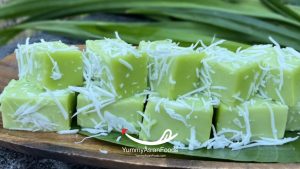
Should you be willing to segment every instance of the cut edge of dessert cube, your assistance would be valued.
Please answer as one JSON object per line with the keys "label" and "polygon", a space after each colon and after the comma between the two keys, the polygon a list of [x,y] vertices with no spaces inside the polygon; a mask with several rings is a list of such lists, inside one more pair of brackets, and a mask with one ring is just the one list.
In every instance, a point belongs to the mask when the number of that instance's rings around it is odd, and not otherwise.
{"label": "cut edge of dessert cube", "polygon": [[[71,115],[75,107],[74,103],[75,99],[75,94],[67,90],[60,90],[52,91],[38,88],[38,86],[26,81],[21,80],[19,81],[11,81],[4,91],[1,95],[1,109],[3,120],[3,124],[4,128],[16,130],[41,131],[54,131],[67,130],[71,128]],[[16,93],[23,93],[25,89],[26,93],[22,95]],[[23,89],[18,87],[23,84]],[[37,89],[39,91],[32,92]]]}

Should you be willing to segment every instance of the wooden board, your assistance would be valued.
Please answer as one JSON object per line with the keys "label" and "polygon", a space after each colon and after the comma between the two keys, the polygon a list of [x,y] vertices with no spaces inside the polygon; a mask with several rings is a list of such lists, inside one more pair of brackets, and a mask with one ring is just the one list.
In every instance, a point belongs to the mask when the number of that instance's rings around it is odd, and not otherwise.
{"label": "wooden board", "polygon": [[[33,155],[56,159],[69,162],[78,163],[108,168],[178,168],[194,168],[198,167],[205,168],[247,168],[251,167],[258,168],[300,168],[300,165],[293,163],[289,164],[261,163],[247,163],[227,162],[213,161],[194,158],[192,159],[184,156],[172,157],[162,155],[162,156],[158,158],[142,156],[137,156],[132,153],[128,153],[124,152],[121,146],[116,145],[92,139],[90,139],[81,144],[74,144],[84,138],[82,135],[59,135],[55,133],[49,133],[18,131],[11,131],[2,128],[2,122],[0,122],[0,146],[9,148],[21,152]],[[0,61],[0,90],[1,92],[11,79],[17,79],[17,65],[15,55],[13,53]],[[107,154],[100,153],[99,149],[108,151]]]}

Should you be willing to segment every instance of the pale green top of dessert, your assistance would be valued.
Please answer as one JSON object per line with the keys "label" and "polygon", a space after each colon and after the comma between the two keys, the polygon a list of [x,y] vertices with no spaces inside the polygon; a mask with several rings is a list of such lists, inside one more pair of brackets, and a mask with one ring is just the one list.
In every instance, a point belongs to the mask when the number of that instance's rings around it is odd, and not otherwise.
{"label": "pale green top of dessert", "polygon": [[29,82],[25,80],[14,80],[13,78],[5,88],[1,94],[0,97],[0,102],[5,97],[20,98],[36,99],[34,100],[44,99],[46,98],[53,99],[53,97],[57,97],[64,96],[64,95],[72,93],[72,92],[66,89],[67,90],[57,90],[51,91],[36,83]]}
{"label": "pale green top of dessert", "polygon": [[241,55],[248,56],[246,57],[252,56],[256,56],[256,58],[262,60],[264,66],[270,66],[271,69],[284,69],[291,70],[300,66],[300,53],[295,50],[294,49],[289,47],[283,48],[277,47],[279,46],[275,46],[268,44],[270,45],[255,45],[248,48],[242,51],[241,50]]}
{"label": "pale green top of dessert", "polygon": [[41,92],[44,92],[44,90],[42,87],[35,83],[30,83],[24,80],[19,80],[19,81],[12,79],[9,83],[5,88],[2,93],[0,98],[7,97],[16,97],[25,98],[29,97],[30,98],[34,98],[38,96]]}
{"label": "pale green top of dessert", "polygon": [[206,66],[206,62],[208,64],[217,64],[220,66],[224,67],[229,70],[234,72],[235,71],[242,69],[250,65],[259,63],[255,56],[249,57],[243,57],[237,53],[231,51],[225,48],[217,46],[212,46],[214,47],[209,47],[204,49],[203,51],[206,55],[206,57],[202,61],[206,69],[211,68],[208,66]]}
{"label": "pale green top of dessert", "polygon": [[122,40],[118,38],[116,39],[112,39],[106,38],[102,40],[87,40],[86,43],[87,48],[87,52],[92,52],[96,54],[97,55],[99,55],[107,61],[111,59],[112,58],[125,56],[130,55],[132,55],[136,57],[140,57],[141,56],[140,54],[135,47]]}
{"label": "pale green top of dessert", "polygon": [[277,106],[275,105],[282,106],[283,106],[287,108],[288,107],[280,102],[269,99],[264,98],[261,96],[257,95],[253,97],[249,100],[244,103],[248,105],[248,106],[252,106],[256,107],[268,105]]}
{"label": "pale green top of dessert", "polygon": [[168,39],[167,40],[149,41],[141,41],[139,44],[139,48],[138,48],[141,52],[146,54],[151,58],[163,58],[180,56],[185,55],[189,55],[197,53],[199,53],[199,51],[195,50],[195,46],[185,47],[179,46],[179,44],[172,41],[173,40]]}
{"label": "pale green top of dessert", "polygon": [[213,100],[209,97],[207,95],[199,94],[195,94],[188,96],[184,97],[180,97],[175,100],[171,100],[166,98],[162,98],[157,95],[159,94],[151,94],[149,97],[148,101],[156,102],[157,104],[157,106],[161,104],[163,104],[179,108],[185,108],[193,110],[200,110],[204,108],[206,110],[212,109],[212,105],[214,105]]}
{"label": "pale green top of dessert", "polygon": [[77,47],[73,46],[69,47],[69,46],[65,44],[60,41],[56,41],[48,42],[42,40],[41,42],[29,44],[25,44],[19,45],[17,50],[19,49],[23,50],[21,49],[31,52],[52,52],[64,50],[71,50],[78,49]]}
{"label": "pale green top of dessert", "polygon": [[[18,47],[15,51],[17,60],[18,62],[19,74],[19,78],[21,79],[28,75],[33,73],[35,67],[36,68],[41,65],[40,64],[39,62],[43,60],[43,59],[39,57],[43,55],[48,55],[52,62],[56,62],[51,57],[52,54],[56,53],[71,52],[69,51],[76,52],[80,52],[80,50],[75,46],[69,46],[65,44],[60,41],[46,42],[44,40],[40,40],[42,41],[38,43],[29,44],[29,39],[26,39],[26,44],[20,45],[18,45]],[[55,70],[55,63],[53,63],[54,65],[53,71],[59,76],[60,72],[58,67],[57,66]]]}

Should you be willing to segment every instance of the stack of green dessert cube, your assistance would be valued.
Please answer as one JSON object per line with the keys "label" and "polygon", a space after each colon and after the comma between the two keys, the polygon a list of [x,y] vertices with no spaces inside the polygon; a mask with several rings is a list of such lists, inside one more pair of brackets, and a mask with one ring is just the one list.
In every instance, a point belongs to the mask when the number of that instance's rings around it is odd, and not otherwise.
{"label": "stack of green dessert cube", "polygon": [[85,86],[80,88],[70,88],[79,93],[77,100],[77,113],[76,111],[78,125],[84,128],[93,128],[109,132],[113,130],[119,132],[124,128],[128,129],[128,133],[134,134],[138,134],[140,127],[139,125],[142,120],[143,110],[146,99],[146,95],[137,95],[147,89],[147,65],[148,57],[140,54],[137,49],[119,38],[114,39],[94,40],[86,40],[86,50],[84,55],[85,71],[84,69]]}
{"label": "stack of green dessert cube", "polygon": [[300,76],[300,55],[297,51],[292,48],[286,47],[287,48],[282,48],[274,41],[275,46],[267,45],[255,45],[241,52],[247,57],[256,55],[257,58],[261,60],[260,65],[264,75],[261,85],[258,92],[263,98],[275,101],[283,106],[288,107],[286,130],[292,131],[296,130],[300,130],[300,111],[299,107],[300,101],[300,92],[299,88]]}
{"label": "stack of green dessert cube", "polygon": [[79,86],[83,84],[83,69],[82,52],[74,46],[68,46],[59,41],[53,42],[48,42],[42,41],[39,43],[29,44],[29,39],[27,39],[27,43],[24,45],[19,45],[16,50],[16,54],[19,70],[19,80],[11,80],[7,87],[4,90],[0,97],[1,105],[0,109],[2,113],[3,127],[9,129],[35,131],[52,131],[69,130],[71,127],[71,116],[75,108],[75,93],[68,90],[67,87],[71,85],[77,85]]}
{"label": "stack of green dessert cube", "polygon": [[195,141],[204,142],[210,138],[210,134],[213,114],[213,108],[210,103],[210,99],[200,93],[201,89],[199,75],[198,73],[201,68],[201,62],[205,53],[195,50],[193,46],[189,47],[182,47],[170,40],[164,40],[162,41],[146,42],[142,41],[139,45],[139,49],[143,55],[149,56],[149,75],[148,73],[149,79],[150,89],[152,93],[149,96],[145,111],[143,123],[139,137],[144,140],[148,140],[153,141],[158,140],[166,129],[169,129],[179,135],[172,142],[180,142],[193,148]]}
{"label": "stack of green dessert cube", "polygon": [[89,131],[94,134],[116,132],[122,132],[125,128],[129,134],[135,134],[138,139],[145,141],[154,142],[161,139],[165,131],[170,130],[177,135],[170,143],[177,147],[191,150],[204,147],[209,148],[222,148],[226,147],[237,149],[260,145],[280,145],[298,138],[284,138],[285,131],[292,130],[300,130],[300,78],[300,53],[292,48],[282,48],[272,39],[273,45],[255,45],[243,50],[231,51],[218,45],[221,41],[205,46],[197,47],[198,43],[188,47],[183,47],[171,40],[141,41],[137,47],[125,42],[117,35],[115,39],[87,40],[86,47],[82,53],[75,47],[66,45],[60,42],[44,42],[31,44],[19,45],[16,52],[19,68],[19,80],[12,80],[1,95],[1,109],[4,128],[18,130],[41,131],[57,131],[70,129],[71,118],[77,118],[77,124],[85,131]]}
{"label": "stack of green dessert cube", "polygon": [[[271,73],[266,71],[266,67],[265,63],[269,63],[267,57],[258,55],[259,53],[250,54],[252,49],[247,49],[235,53],[227,50],[227,49],[216,46],[205,50],[206,57],[203,61],[203,69],[200,71],[204,74],[201,78],[204,85],[208,85],[209,89],[210,95],[219,99],[220,103],[216,112],[216,129],[218,133],[222,133],[231,140],[238,138],[242,138],[250,140],[257,140],[261,138],[269,138],[276,139],[283,138],[288,114],[288,107],[274,98],[264,98],[265,95],[259,91],[273,89],[270,83],[266,83],[266,77]],[[272,55],[269,51],[265,51],[267,56]]]}

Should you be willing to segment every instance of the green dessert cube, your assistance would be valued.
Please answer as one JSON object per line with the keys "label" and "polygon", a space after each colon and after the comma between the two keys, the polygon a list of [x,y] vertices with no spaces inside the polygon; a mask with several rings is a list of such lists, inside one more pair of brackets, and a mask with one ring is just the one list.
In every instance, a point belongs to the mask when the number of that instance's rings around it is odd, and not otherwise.
{"label": "green dessert cube", "polygon": [[43,41],[39,43],[29,44],[27,39],[27,43],[24,45],[19,45],[15,52],[16,54],[19,70],[19,79],[25,79],[32,82],[39,83],[46,87],[46,88],[54,90],[67,88],[69,86],[79,86],[83,84],[83,68],[82,53],[77,47],[73,46],[69,46],[59,41],[51,42],[47,42]]}
{"label": "green dessert cube", "polygon": [[289,106],[288,114],[288,118],[286,126],[286,130],[291,131],[299,131],[300,129],[300,104],[297,104],[297,105],[290,107]]}
{"label": "green dessert cube", "polygon": [[145,55],[149,57],[149,78],[151,90],[158,92],[161,97],[165,97],[171,99],[175,99],[179,97],[195,90],[200,87],[199,73],[201,66],[201,61],[205,54],[195,50],[193,46],[189,47],[181,47],[177,44],[169,40],[162,40],[160,41],[147,42],[143,41],[139,43],[139,50]]}
{"label": "green dessert cube", "polygon": [[113,94],[119,98],[124,98],[132,96],[137,93],[144,91],[147,87],[147,57],[141,54],[132,46],[128,44],[120,39],[106,39],[102,40],[90,40],[86,41],[86,56],[84,57],[85,67],[85,78],[88,84],[91,81],[99,81],[101,88],[106,90]]}
{"label": "green dessert cube", "polygon": [[[276,139],[283,138],[287,120],[288,111],[288,107],[278,102],[269,101],[258,97],[252,99],[249,101],[239,105],[234,106],[230,106],[225,104],[221,104],[216,114],[216,127],[218,132],[221,132],[225,130],[230,130],[240,132],[247,135],[247,126],[251,134],[251,139],[253,140],[261,138],[272,138]],[[228,137],[232,136],[231,134],[227,134]]]}
{"label": "green dessert cube", "polygon": [[194,96],[188,97],[181,99],[176,100],[176,101],[158,97],[154,96],[150,96],[148,101],[144,115],[142,129],[139,135],[140,139],[150,141],[157,141],[161,137],[165,130],[170,129],[174,135],[176,133],[178,134],[172,141],[191,146],[196,143],[202,143],[208,140],[210,136],[211,127],[212,123],[213,112],[213,108],[207,98],[200,96]]}
{"label": "green dessert cube", "polygon": [[212,95],[220,99],[224,103],[232,105],[240,103],[249,99],[256,93],[259,83],[260,85],[261,70],[259,67],[259,60],[253,57],[243,57],[224,48],[216,46],[205,50],[206,56],[203,60],[203,68],[201,71],[201,76],[200,78],[204,86],[209,86],[211,91]]}
{"label": "green dessert cube", "polygon": [[[139,124],[142,119],[142,114],[145,101],[145,96],[134,96],[126,98],[111,102],[106,104],[102,102],[108,98],[103,97],[99,97],[96,101],[89,98],[89,96],[83,94],[79,94],[77,100],[77,123],[83,128],[93,128],[107,130],[109,131],[113,130],[121,132],[122,128],[128,129],[128,133],[134,134],[138,134],[139,128]],[[98,112],[96,106],[99,106]]]}
{"label": "green dessert cube", "polygon": [[40,131],[55,131],[66,130],[70,129],[71,115],[75,107],[74,103],[75,101],[75,94],[70,92],[66,90],[46,91],[40,86],[27,82],[23,80],[18,81],[12,80],[4,90],[0,97],[1,105],[0,109],[2,113],[3,127],[7,129],[17,130]]}
{"label": "green dessert cube", "polygon": [[243,51],[244,54],[249,56],[251,55],[255,55],[260,57],[262,61],[262,67],[265,75],[264,80],[259,91],[261,95],[267,98],[270,98],[274,100],[279,101],[289,106],[295,106],[300,100],[300,53],[291,48],[286,48],[282,49],[277,46],[273,47],[272,45],[257,45],[249,48]]}

